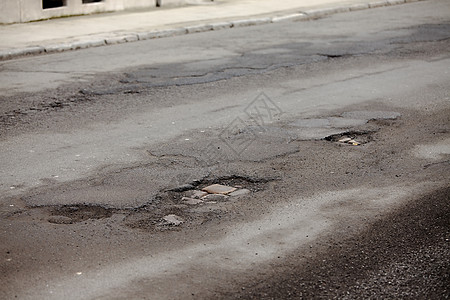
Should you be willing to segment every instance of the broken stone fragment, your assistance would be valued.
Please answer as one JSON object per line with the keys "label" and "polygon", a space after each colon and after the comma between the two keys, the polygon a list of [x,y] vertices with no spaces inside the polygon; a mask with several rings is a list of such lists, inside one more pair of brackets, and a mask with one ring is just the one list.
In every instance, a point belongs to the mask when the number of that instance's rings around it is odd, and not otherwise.
{"label": "broken stone fragment", "polygon": [[204,202],[203,200],[192,198],[187,197],[183,197],[182,200],[183,203],[185,204],[192,205],[196,205]]}
{"label": "broken stone fragment", "polygon": [[226,195],[238,189],[233,187],[218,184],[214,184],[201,189],[211,194],[221,194]]}
{"label": "broken stone fragment", "polygon": [[351,140],[346,143],[354,145],[357,146],[355,145],[360,145],[360,143],[355,140]]}
{"label": "broken stone fragment", "polygon": [[234,197],[240,196],[243,195],[250,193],[250,190],[246,189],[241,189],[237,190],[229,194],[229,196]]}
{"label": "broken stone fragment", "polygon": [[207,192],[203,191],[195,190],[191,190],[186,193],[187,197],[197,199],[199,199],[204,196],[208,194]]}
{"label": "broken stone fragment", "polygon": [[182,218],[176,215],[172,214],[169,215],[163,217],[164,222],[165,221],[170,225],[177,226],[183,223],[185,221]]}
{"label": "broken stone fragment", "polygon": [[226,201],[228,197],[227,195],[219,194],[209,194],[203,197],[202,196],[202,200],[206,202],[215,201]]}
{"label": "broken stone fragment", "polygon": [[338,142],[345,143],[347,143],[352,140],[352,139],[348,137],[346,137],[339,139]]}

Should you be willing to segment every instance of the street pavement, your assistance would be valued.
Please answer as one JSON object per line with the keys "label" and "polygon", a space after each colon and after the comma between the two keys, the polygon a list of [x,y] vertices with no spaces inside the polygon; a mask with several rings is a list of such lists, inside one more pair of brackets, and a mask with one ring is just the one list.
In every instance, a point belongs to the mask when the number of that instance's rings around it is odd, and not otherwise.
{"label": "street pavement", "polygon": [[20,24],[0,25],[0,59],[9,59],[15,57],[81,49],[162,37],[213,30],[220,30],[235,27],[246,26],[297,19],[306,20],[334,13],[415,2],[415,0],[292,0],[281,1],[270,0],[217,0],[213,2],[201,2],[197,5],[168,9],[155,8],[143,11],[133,11],[110,13],[54,19]]}
{"label": "street pavement", "polygon": [[[306,22],[298,19],[128,43],[5,60],[0,63],[0,264],[0,299],[324,299],[359,299],[378,298],[441,299],[448,296],[449,243],[450,67],[450,12],[447,0],[432,0],[334,14]],[[213,184],[225,185],[218,191],[230,194],[199,196]]]}

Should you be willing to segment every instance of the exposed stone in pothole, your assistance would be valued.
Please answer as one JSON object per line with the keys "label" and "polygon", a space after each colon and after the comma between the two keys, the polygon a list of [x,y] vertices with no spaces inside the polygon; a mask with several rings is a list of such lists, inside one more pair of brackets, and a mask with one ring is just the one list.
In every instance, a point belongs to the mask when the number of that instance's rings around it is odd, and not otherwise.
{"label": "exposed stone in pothole", "polygon": [[[212,185],[205,188],[204,189],[208,190],[210,193],[205,192],[196,190],[188,191],[183,194],[191,196],[183,196],[181,199],[181,203],[188,205],[196,205],[205,203],[220,202],[226,201],[230,198],[242,196],[250,193],[251,191],[249,189],[243,188],[232,187],[217,185]],[[216,186],[222,186],[219,188]]]}
{"label": "exposed stone in pothole", "polygon": [[219,202],[226,201],[229,197],[229,196],[221,194],[209,194],[205,196],[201,199],[204,200],[206,202]]}
{"label": "exposed stone in pothole", "polygon": [[369,142],[373,141],[373,139],[372,135],[375,131],[350,131],[342,133],[341,133],[328,136],[323,139],[327,141],[336,142],[342,144],[346,144],[356,146],[363,144],[369,143]]}
{"label": "exposed stone in pothole", "polygon": [[[279,180],[279,177],[254,177],[239,175],[227,175],[225,176],[209,178],[204,178],[200,180],[196,180],[189,183],[181,183],[180,187],[186,187],[182,189],[169,189],[164,193],[169,193],[174,195],[182,193],[183,196],[193,198],[200,198],[206,195],[209,191],[201,190],[210,187],[222,187],[226,193],[231,193],[235,191],[244,187],[252,191],[256,191],[262,189],[265,185],[267,183],[275,180]],[[213,193],[213,190],[210,190],[209,193]],[[217,190],[218,194],[221,191]]]}
{"label": "exposed stone in pothole", "polygon": [[348,137],[344,137],[338,140],[339,144],[340,143],[352,145],[357,146],[361,144],[360,142],[352,138]]}
{"label": "exposed stone in pothole", "polygon": [[221,194],[226,195],[233,192],[237,190],[237,188],[229,186],[227,186],[219,184],[214,184],[201,189],[204,191],[211,194]]}
{"label": "exposed stone in pothole", "polygon": [[204,201],[200,199],[191,198],[187,197],[182,197],[182,202],[183,204],[192,205],[197,205],[203,203],[204,203]]}
{"label": "exposed stone in pothole", "polygon": [[194,199],[199,199],[208,194],[208,192],[196,190],[191,190],[186,193],[186,196]]}
{"label": "exposed stone in pothole", "polygon": [[230,197],[236,197],[248,194],[249,192],[250,194],[250,190],[243,188],[244,189],[239,189],[229,194]]}
{"label": "exposed stone in pothole", "polygon": [[[125,225],[131,228],[149,231],[181,230],[183,224],[202,224],[208,220],[217,218],[218,215],[224,213],[224,209],[218,205],[212,205],[215,203],[225,203],[230,200],[263,189],[266,183],[280,179],[277,177],[254,177],[238,175],[227,175],[222,177],[205,178],[198,180],[192,182],[193,189],[189,190],[177,191],[171,189],[160,192],[156,197],[144,205],[136,208],[127,209],[127,214],[124,220]],[[219,194],[214,194],[202,191],[203,188],[212,187],[223,187],[229,195]],[[184,222],[176,225],[176,220]],[[214,190],[217,192],[225,192],[221,190]],[[184,179],[191,180],[189,176]],[[173,217],[177,215],[180,219]]]}
{"label": "exposed stone in pothole", "polygon": [[[229,176],[214,180],[209,180],[205,179],[196,186],[195,189],[184,191],[175,192],[172,190],[165,192],[162,196],[173,203],[190,206],[199,206],[203,204],[210,204],[228,201],[232,198],[237,198],[249,194],[253,190],[259,190],[260,182],[264,182],[273,180],[275,179],[265,179],[249,178],[237,176]],[[174,208],[174,204],[170,205]]]}

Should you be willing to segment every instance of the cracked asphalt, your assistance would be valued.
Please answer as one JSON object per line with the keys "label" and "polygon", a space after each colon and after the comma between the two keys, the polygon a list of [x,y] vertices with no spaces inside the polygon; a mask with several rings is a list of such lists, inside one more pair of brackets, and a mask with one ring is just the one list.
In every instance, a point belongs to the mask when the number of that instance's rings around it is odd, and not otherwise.
{"label": "cracked asphalt", "polygon": [[[449,299],[449,259],[450,55],[450,7],[448,1],[434,0],[339,14],[308,22],[285,22],[152,40],[0,62],[0,271],[2,299],[288,299]],[[182,200],[193,192],[214,183],[248,189],[250,193],[193,205]],[[167,215],[175,215],[183,222],[176,226],[163,220]]]}

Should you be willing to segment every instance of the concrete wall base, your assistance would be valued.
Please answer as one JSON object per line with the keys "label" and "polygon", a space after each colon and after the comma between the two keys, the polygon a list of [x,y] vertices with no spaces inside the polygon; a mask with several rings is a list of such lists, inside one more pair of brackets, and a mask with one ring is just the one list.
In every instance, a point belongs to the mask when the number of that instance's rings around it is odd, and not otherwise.
{"label": "concrete wall base", "polygon": [[26,22],[65,16],[89,14],[104,12],[119,11],[127,9],[142,8],[149,8],[159,6],[177,6],[187,4],[190,0],[105,0],[98,2],[87,3],[83,4],[81,0],[63,0],[64,6],[43,9],[43,0],[0,0],[0,23],[4,24]]}

